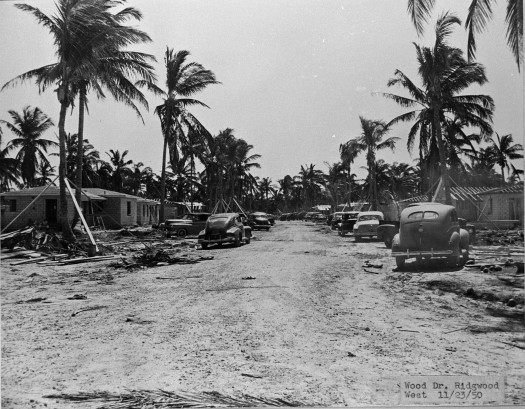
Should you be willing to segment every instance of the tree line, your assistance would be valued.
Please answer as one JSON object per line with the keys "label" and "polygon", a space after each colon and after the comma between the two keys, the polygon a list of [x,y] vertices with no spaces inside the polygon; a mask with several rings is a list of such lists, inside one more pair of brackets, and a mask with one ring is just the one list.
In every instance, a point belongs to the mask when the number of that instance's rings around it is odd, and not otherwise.
{"label": "tree line", "polygon": [[[54,172],[47,158],[48,150],[58,149],[59,162],[58,171],[60,191],[59,213],[68,214],[64,180],[68,176],[78,187],[102,187],[161,200],[161,219],[166,199],[178,201],[202,201],[210,206],[221,198],[236,197],[248,208],[261,207],[268,211],[306,208],[320,201],[336,204],[358,200],[368,200],[375,209],[384,196],[400,199],[428,191],[442,175],[447,199],[450,203],[450,175],[457,183],[473,186],[518,182],[522,171],[513,167],[512,160],[523,158],[521,145],[514,142],[511,134],[500,136],[491,128],[494,103],[491,96],[463,94],[472,85],[484,85],[487,81],[484,66],[475,61],[475,34],[483,30],[491,15],[491,2],[472,2],[466,26],[469,31],[468,58],[460,48],[449,44],[448,39],[454,28],[462,23],[453,13],[445,12],[440,15],[435,27],[436,40],[432,46],[414,45],[420,86],[398,69],[386,85],[400,87],[408,97],[387,92],[380,95],[409,110],[388,122],[360,117],[362,132],[339,147],[340,162],[327,165],[327,172],[316,169],[314,164],[304,165],[296,176],[286,175],[275,184],[268,178],[253,177],[251,170],[260,167],[253,145],[234,135],[233,129],[228,128],[213,136],[191,112],[193,106],[208,106],[193,96],[210,85],[220,84],[214,73],[196,62],[188,60],[190,53],[167,48],[164,55],[165,87],[160,87],[152,65],[157,60],[152,55],[127,50],[131,46],[152,41],[146,33],[126,23],[142,19],[142,13],[133,7],[115,8],[126,4],[126,0],[57,0],[55,14],[50,16],[29,4],[15,4],[17,8],[32,14],[53,36],[57,62],[24,73],[5,84],[2,89],[30,80],[35,82],[41,93],[54,86],[60,107],[57,142],[44,138],[43,134],[55,124],[39,108],[27,106],[22,112],[8,111],[12,121],[0,121],[16,136],[3,147],[0,140],[0,182],[3,191],[11,186],[35,186],[48,183]],[[162,98],[162,103],[153,109],[159,119],[163,146],[161,174],[157,175],[149,168],[127,158],[128,151],[108,150],[105,161],[84,136],[85,113],[89,92],[103,99],[108,93],[117,101],[129,106],[142,119],[139,106],[149,109],[145,91]],[[377,152],[386,149],[394,150],[399,138],[389,135],[398,122],[412,123],[406,143],[410,152],[416,145],[420,156],[414,166],[402,163],[389,164],[376,158]],[[507,9],[508,41],[519,68],[522,61],[522,13],[514,12],[522,6],[522,0],[509,0]],[[408,9],[420,34],[434,5],[434,1],[408,0]],[[78,131],[74,134],[65,133],[66,111],[78,101]],[[366,155],[366,180],[357,180],[351,166],[360,154]],[[64,238],[73,240],[70,224],[61,217]]]}

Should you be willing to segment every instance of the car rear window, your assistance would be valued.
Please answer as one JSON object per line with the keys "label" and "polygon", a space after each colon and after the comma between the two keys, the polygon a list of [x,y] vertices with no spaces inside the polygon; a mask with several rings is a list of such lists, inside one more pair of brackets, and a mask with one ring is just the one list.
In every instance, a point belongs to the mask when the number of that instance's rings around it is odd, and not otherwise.
{"label": "car rear window", "polygon": [[431,212],[427,211],[426,213],[425,211],[423,218],[426,219],[437,219],[439,215],[435,212]]}
{"label": "car rear window", "polygon": [[411,213],[408,217],[409,220],[421,220],[423,217],[423,212],[413,212],[415,213]]}

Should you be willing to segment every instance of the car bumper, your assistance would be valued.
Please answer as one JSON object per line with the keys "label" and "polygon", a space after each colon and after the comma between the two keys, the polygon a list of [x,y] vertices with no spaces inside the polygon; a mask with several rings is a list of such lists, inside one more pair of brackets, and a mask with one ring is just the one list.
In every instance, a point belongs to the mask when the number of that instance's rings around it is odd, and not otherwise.
{"label": "car bumper", "polygon": [[215,238],[198,238],[198,244],[208,244],[227,243],[231,243],[235,242],[235,238],[231,236],[227,236],[229,237]]}
{"label": "car bumper", "polygon": [[440,257],[451,256],[454,252],[451,250],[429,250],[421,251],[415,250],[409,251],[411,250],[406,250],[405,252],[397,251],[390,254],[394,257],[399,257],[404,256],[408,258],[415,257],[425,256],[436,257]]}

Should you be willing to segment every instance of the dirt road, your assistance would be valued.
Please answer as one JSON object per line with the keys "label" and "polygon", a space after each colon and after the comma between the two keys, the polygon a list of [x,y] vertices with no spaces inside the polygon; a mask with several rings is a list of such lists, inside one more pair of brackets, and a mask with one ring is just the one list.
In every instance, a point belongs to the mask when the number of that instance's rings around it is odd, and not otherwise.
{"label": "dirt road", "polygon": [[[193,250],[200,254],[213,255],[215,259],[189,265],[174,265],[131,271],[107,267],[107,263],[73,266],[2,265],[2,407],[70,407],[72,402],[42,397],[48,394],[104,391],[117,393],[132,389],[184,390],[192,392],[217,391],[227,395],[247,394],[269,398],[281,398],[307,405],[353,406],[358,405],[396,404],[399,400],[398,382],[404,375],[501,375],[506,377],[506,403],[525,403],[523,350],[504,343],[523,333],[523,323],[487,313],[487,306],[494,304],[423,285],[439,277],[467,277],[463,271],[419,272],[396,272],[388,250],[379,242],[354,243],[352,237],[339,237],[326,226],[297,222],[279,222],[268,232],[255,232],[255,240],[239,248]],[[83,402],[74,407],[97,407],[101,402]],[[380,268],[362,268],[366,261],[384,266]],[[68,299],[77,294],[86,295],[86,299]],[[522,304],[511,310],[523,314]],[[493,330],[473,331],[466,328],[488,328]],[[43,297],[41,302],[22,302]]]}

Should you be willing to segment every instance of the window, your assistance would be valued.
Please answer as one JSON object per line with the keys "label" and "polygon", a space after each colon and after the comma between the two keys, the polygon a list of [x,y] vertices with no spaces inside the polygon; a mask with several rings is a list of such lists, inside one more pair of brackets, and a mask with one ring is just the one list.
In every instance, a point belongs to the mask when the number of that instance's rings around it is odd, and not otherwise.
{"label": "window", "polygon": [[423,217],[423,212],[413,212],[415,213],[411,213],[408,217],[409,220],[421,220]]}
{"label": "window", "polygon": [[130,216],[131,214],[131,203],[129,200],[127,203],[127,215]]}
{"label": "window", "polygon": [[428,220],[429,219],[437,219],[439,215],[435,212],[427,212],[429,211],[425,212],[423,218]]}

